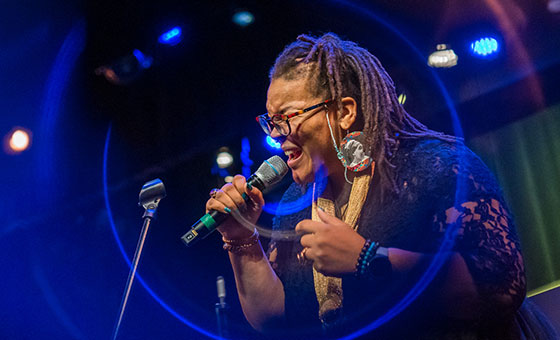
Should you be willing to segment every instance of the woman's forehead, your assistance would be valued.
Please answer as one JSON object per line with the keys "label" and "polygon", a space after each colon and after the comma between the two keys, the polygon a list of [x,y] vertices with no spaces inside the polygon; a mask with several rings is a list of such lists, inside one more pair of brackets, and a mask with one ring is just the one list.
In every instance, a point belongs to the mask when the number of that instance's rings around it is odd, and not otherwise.
{"label": "woman's forehead", "polygon": [[291,107],[298,107],[312,100],[314,97],[307,88],[307,82],[305,78],[294,80],[286,80],[282,78],[271,80],[267,94],[267,109],[272,113],[277,113],[283,110],[288,109]]}

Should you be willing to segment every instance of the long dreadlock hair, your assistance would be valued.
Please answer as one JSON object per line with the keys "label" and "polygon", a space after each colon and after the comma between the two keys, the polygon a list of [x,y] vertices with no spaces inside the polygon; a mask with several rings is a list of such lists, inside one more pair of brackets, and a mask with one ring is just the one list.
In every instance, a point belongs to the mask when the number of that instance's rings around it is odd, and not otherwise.
{"label": "long dreadlock hair", "polygon": [[382,66],[377,58],[365,49],[360,47],[355,42],[341,40],[335,33],[328,33],[318,37],[300,35],[297,40],[286,47],[276,60],[270,72],[270,80],[281,78],[288,80],[307,79],[308,90],[315,96],[328,96],[336,101],[337,109],[342,109],[341,98],[349,96],[355,99],[358,105],[357,122],[363,129],[366,139],[366,151],[376,163],[376,169],[380,174],[382,192],[390,191],[395,193],[399,191],[394,172],[395,165],[391,163],[391,159],[398,146],[398,139],[430,137],[456,143],[458,138],[431,130],[408,114],[398,101],[393,81]]}

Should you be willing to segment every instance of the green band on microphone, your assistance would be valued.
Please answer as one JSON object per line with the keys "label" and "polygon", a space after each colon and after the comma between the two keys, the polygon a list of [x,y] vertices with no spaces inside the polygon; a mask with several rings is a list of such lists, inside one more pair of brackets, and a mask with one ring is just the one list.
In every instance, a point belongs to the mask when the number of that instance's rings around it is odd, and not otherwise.
{"label": "green band on microphone", "polygon": [[214,230],[217,226],[216,222],[213,217],[209,214],[205,214],[200,220],[201,220],[208,230],[209,231],[210,231]]}

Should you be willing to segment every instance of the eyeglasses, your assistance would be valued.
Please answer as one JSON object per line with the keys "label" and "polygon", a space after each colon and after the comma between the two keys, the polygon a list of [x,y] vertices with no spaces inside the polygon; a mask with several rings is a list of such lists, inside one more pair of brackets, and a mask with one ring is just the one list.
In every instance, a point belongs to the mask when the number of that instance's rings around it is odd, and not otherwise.
{"label": "eyeglasses", "polygon": [[333,100],[331,98],[320,103],[298,111],[292,113],[286,114],[275,114],[269,117],[268,113],[257,116],[256,119],[259,124],[265,133],[270,136],[273,129],[276,129],[280,134],[284,136],[288,136],[291,132],[291,127],[289,123],[289,119],[307,112],[320,107],[325,106]]}

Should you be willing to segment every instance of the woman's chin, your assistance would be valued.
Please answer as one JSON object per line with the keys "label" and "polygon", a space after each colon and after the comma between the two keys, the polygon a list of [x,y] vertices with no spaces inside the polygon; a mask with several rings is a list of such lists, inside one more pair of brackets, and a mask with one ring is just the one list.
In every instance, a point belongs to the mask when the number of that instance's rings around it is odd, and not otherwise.
{"label": "woman's chin", "polygon": [[312,173],[295,170],[296,171],[292,170],[292,175],[294,182],[295,182],[299,185],[305,185],[313,182],[314,180],[314,176]]}

